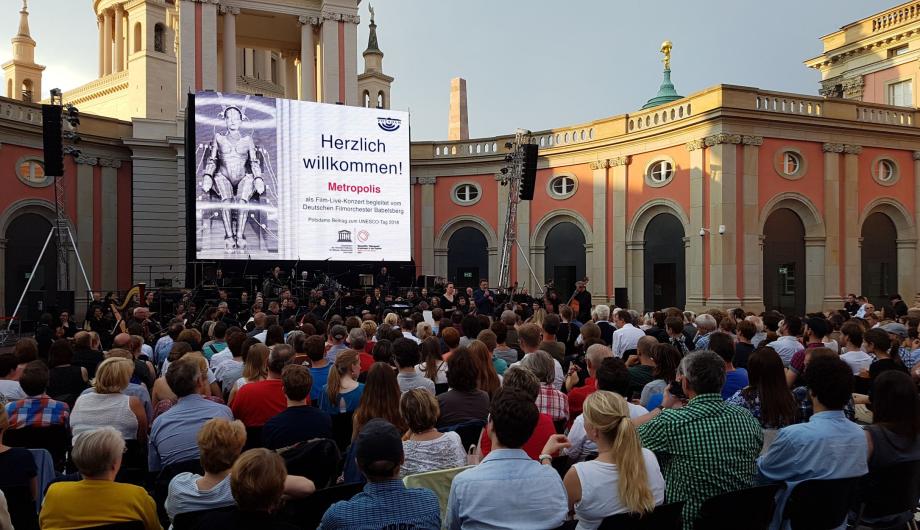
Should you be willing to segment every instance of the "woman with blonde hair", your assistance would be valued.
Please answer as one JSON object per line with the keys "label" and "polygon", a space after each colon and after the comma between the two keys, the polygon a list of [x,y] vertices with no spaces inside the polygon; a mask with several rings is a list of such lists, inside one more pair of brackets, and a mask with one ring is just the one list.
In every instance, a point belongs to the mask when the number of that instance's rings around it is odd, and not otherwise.
{"label": "woman with blonde hair", "polygon": [[327,384],[323,385],[318,407],[324,412],[331,414],[337,414],[355,411],[359,406],[364,389],[364,384],[358,382],[357,379],[360,373],[360,366],[359,353],[354,350],[342,350],[336,356],[335,363],[328,373]]}
{"label": "woman with blonde hair", "polygon": [[383,323],[391,327],[398,326],[399,322],[399,318],[397,314],[392,312],[387,314],[384,318]]}
{"label": "woman with blonde hair", "polygon": [[264,380],[268,374],[268,360],[270,351],[267,345],[260,343],[253,345],[249,348],[243,365],[242,376],[236,382],[231,390],[228,400],[228,407],[233,401],[240,388],[249,383]]}
{"label": "woman with blonde hair", "polygon": [[578,521],[577,530],[592,530],[597,528],[606,517],[620,513],[647,513],[664,502],[665,483],[654,453],[642,447],[638,434],[630,419],[629,408],[624,398],[613,392],[599,390],[586,397],[583,412],[587,437],[596,443],[599,455],[595,460],[575,463],[565,476],[564,481],[570,507]]}
{"label": "woman with blonde hair", "polygon": [[80,433],[108,426],[115,428],[125,440],[146,440],[148,423],[144,406],[138,398],[123,393],[130,382],[136,364],[131,360],[119,357],[110,357],[102,362],[97,369],[93,383],[93,391],[82,395],[77,399],[70,417],[72,435],[76,438]]}
{"label": "woman with blonde hair", "polygon": [[429,337],[435,336],[434,335],[431,325],[427,322],[419,322],[416,326],[416,336],[420,342]]}

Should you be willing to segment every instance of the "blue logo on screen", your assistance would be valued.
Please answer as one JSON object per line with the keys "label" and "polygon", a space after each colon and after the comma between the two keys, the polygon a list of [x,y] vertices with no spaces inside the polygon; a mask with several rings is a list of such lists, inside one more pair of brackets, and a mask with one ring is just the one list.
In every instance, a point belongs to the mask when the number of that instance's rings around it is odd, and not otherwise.
{"label": "blue logo on screen", "polygon": [[381,129],[385,131],[390,132],[396,131],[400,127],[401,123],[401,119],[386,117],[377,117],[378,125]]}

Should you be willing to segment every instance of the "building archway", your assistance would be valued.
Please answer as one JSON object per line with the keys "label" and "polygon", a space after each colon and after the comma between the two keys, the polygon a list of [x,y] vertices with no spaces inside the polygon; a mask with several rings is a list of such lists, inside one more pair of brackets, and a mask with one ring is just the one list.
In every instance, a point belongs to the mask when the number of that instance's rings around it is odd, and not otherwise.
{"label": "building archway", "polygon": [[[535,274],[543,276],[543,284],[552,281],[560,300],[568,300],[575,288],[575,282],[588,276],[587,264],[592,263],[593,253],[593,238],[590,226],[580,214],[571,210],[557,210],[540,220],[534,229],[530,247],[530,260]],[[539,292],[540,286],[535,286],[533,293]]]}
{"label": "building archway", "polygon": [[487,278],[489,273],[488,252],[488,244],[485,236],[479,228],[469,227],[462,227],[454,232],[448,241],[447,272],[447,279],[454,282],[456,287],[461,290],[467,287],[477,288],[480,279]]}
{"label": "building archway", "polygon": [[[32,269],[52,226],[51,222],[44,216],[38,213],[26,212],[18,215],[9,222],[4,233],[5,242],[4,263],[4,310],[12,313],[25,287]],[[51,241],[40,264],[36,269],[25,300],[18,314],[23,320],[37,320],[39,308],[34,302],[55,299],[57,291],[57,253],[55,245]]]}
{"label": "building archway", "polygon": [[897,292],[898,267],[897,258],[897,231],[892,219],[882,212],[876,212],[869,215],[862,224],[860,258],[861,270],[861,294],[865,296],[877,307],[887,304],[889,295]]}
{"label": "building archway", "polygon": [[[477,283],[480,278],[488,278],[491,285],[497,285],[498,261],[498,239],[492,227],[481,218],[473,216],[460,216],[453,219],[441,229],[435,238],[434,254],[435,258],[435,275],[444,277],[453,280],[456,273],[456,267],[479,267],[479,278],[474,279]],[[477,265],[472,265],[465,257],[455,254],[451,260],[454,235],[462,231],[467,235],[460,235],[461,239],[456,240],[457,244],[466,245],[470,244],[464,238],[473,239],[473,234],[463,229],[471,229],[481,235],[485,241],[486,262],[484,267],[481,261],[476,261]],[[476,243],[476,248],[481,247],[481,242]]]}
{"label": "building archway", "polygon": [[917,231],[911,216],[901,204],[891,198],[880,198],[867,205],[860,219],[861,249],[859,276],[861,280],[861,292],[870,298],[877,307],[879,303],[887,303],[887,294],[898,293],[910,300],[915,292],[916,284],[915,272],[917,241]]}
{"label": "building archway", "polygon": [[[689,229],[689,221],[681,207],[675,202],[665,199],[658,199],[645,204],[638,210],[626,232],[626,251],[627,285],[613,285],[617,288],[626,287],[626,295],[630,307],[637,309],[658,309],[672,305],[681,308],[685,307],[687,278],[686,256],[689,240],[686,236]],[[660,275],[656,282],[655,273],[656,264]],[[656,301],[656,291],[661,293]],[[656,284],[661,288],[656,290]]]}
{"label": "building archway", "polygon": [[769,215],[764,226],[763,268],[764,278],[764,301],[766,310],[777,310],[784,314],[801,316],[805,314],[807,284],[805,280],[805,229],[801,220],[793,210],[786,208],[778,208]]}

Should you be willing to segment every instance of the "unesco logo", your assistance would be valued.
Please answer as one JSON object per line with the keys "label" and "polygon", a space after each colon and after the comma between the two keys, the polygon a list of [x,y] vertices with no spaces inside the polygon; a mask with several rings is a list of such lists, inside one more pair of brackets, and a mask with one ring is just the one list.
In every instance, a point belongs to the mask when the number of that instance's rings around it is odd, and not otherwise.
{"label": "unesco logo", "polygon": [[383,130],[388,132],[392,132],[398,130],[401,124],[401,120],[396,118],[384,117],[378,117],[378,126]]}

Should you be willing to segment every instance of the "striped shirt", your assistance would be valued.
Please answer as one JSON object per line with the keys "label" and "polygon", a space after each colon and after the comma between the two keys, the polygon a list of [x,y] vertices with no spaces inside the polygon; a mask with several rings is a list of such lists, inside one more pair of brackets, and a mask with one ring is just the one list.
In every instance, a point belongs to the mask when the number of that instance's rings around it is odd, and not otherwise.
{"label": "striped shirt", "polygon": [[166,512],[172,521],[178,514],[211,509],[235,505],[230,486],[230,477],[229,473],[224,479],[209,490],[200,490],[196,482],[203,476],[187,472],[176,475],[170,482],[168,489],[168,494],[165,504]]}
{"label": "striped shirt", "polygon": [[666,485],[666,502],[687,501],[683,511],[684,529],[690,529],[702,503],[709,497],[753,486],[753,480],[757,469],[755,461],[762,448],[763,434],[760,424],[746,409],[725,403],[719,393],[695,395],[684,408],[663,410],[659,415],[638,428],[643,446],[657,454],[662,462]]}
{"label": "striped shirt", "polygon": [[68,426],[70,410],[68,405],[64,402],[54,400],[45,395],[17,400],[6,404],[6,411],[9,417],[9,429],[16,429],[30,427],[45,427],[57,425]]}
{"label": "striped shirt", "polygon": [[440,506],[437,495],[429,489],[415,488],[406,488],[402,480],[396,479],[379,482],[369,482],[364,486],[364,491],[345,501],[336,502],[324,513],[319,530],[373,530],[389,528],[441,529]]}

